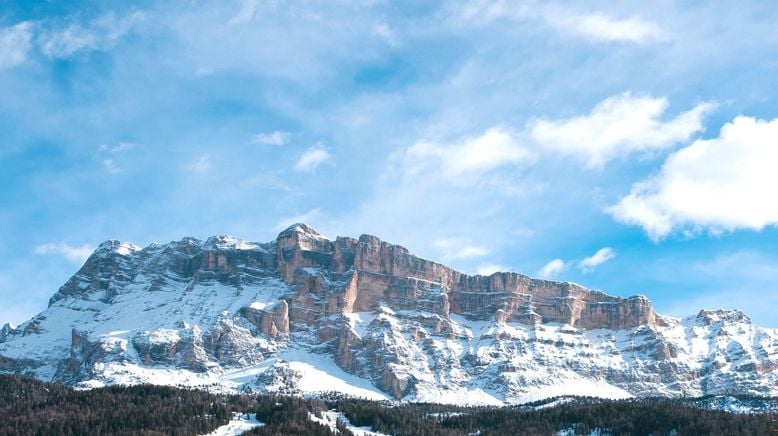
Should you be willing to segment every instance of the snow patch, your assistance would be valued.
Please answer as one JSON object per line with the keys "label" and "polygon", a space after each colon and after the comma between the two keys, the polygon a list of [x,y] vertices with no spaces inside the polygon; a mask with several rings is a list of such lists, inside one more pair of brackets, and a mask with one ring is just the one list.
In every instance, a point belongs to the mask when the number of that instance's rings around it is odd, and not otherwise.
{"label": "snow patch", "polygon": [[586,396],[610,399],[624,399],[633,398],[633,395],[622,389],[602,381],[592,381],[584,379],[570,379],[558,384],[533,388],[529,390],[515,399],[515,403],[520,404],[533,402],[555,397],[566,396]]}
{"label": "snow patch", "polygon": [[367,329],[371,322],[375,319],[377,315],[373,312],[352,312],[354,313],[344,314],[344,315],[349,321],[349,325],[354,332],[360,337],[363,337]]}
{"label": "snow patch", "polygon": [[203,436],[236,436],[241,435],[245,432],[257,427],[263,426],[264,424],[256,419],[256,414],[247,414],[235,413],[232,420],[230,422]]}
{"label": "snow patch", "polygon": [[480,388],[470,389],[465,388],[459,389],[441,389],[439,388],[424,390],[420,388],[420,392],[411,400],[415,402],[460,405],[485,406],[503,406],[506,404],[494,396],[489,394]]}
{"label": "snow patch", "polygon": [[329,357],[317,355],[300,350],[283,352],[279,357],[288,360],[288,367],[301,375],[296,387],[306,393],[323,393],[335,391],[351,396],[373,400],[388,400],[387,396],[369,382],[369,381],[347,373],[335,364]]}
{"label": "snow patch", "polygon": [[347,429],[356,436],[389,436],[382,433],[374,432],[371,427],[366,426],[360,427],[353,426],[346,416],[342,413],[335,410],[330,410],[322,413],[322,417],[319,417],[313,414],[309,414],[309,418],[314,422],[327,426],[335,434],[339,434],[337,427],[337,421],[340,420],[344,423]]}

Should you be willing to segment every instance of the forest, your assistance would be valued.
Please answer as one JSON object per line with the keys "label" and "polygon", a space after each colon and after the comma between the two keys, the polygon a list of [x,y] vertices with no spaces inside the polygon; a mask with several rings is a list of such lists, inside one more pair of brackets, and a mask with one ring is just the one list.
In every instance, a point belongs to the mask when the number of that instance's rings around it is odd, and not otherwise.
{"label": "forest", "polygon": [[265,424],[246,433],[252,435],[351,435],[345,421],[339,420],[335,429],[311,420],[310,416],[334,409],[343,414],[353,426],[370,427],[375,431],[389,435],[551,435],[555,434],[584,435],[599,431],[601,435],[778,435],[778,413],[738,414],[701,408],[688,400],[659,399],[605,400],[590,398],[563,399],[513,407],[464,407],[430,404],[378,402],[346,398],[332,395],[321,398],[253,394],[219,395],[202,390],[146,385],[124,387],[118,386],[87,390],[77,390],[61,385],[18,376],[0,375],[0,435],[184,435],[206,434],[227,423],[235,412],[256,414],[258,420]]}

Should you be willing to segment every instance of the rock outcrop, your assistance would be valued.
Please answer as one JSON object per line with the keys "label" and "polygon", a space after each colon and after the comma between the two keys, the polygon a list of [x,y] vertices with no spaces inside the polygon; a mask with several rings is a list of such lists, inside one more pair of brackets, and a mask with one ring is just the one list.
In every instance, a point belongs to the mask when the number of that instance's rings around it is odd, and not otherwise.
{"label": "rock outcrop", "polygon": [[[530,324],[556,322],[583,328],[626,329],[642,325],[657,326],[657,317],[650,302],[643,295],[627,298],[613,297],[570,283],[534,279],[518,273],[495,273],[489,276],[469,276],[437,263],[417,257],[401,246],[386,243],[374,236],[363,235],[358,239],[339,237],[333,242],[325,239],[305,224],[298,224],[282,232],[277,240],[278,268],[285,280],[294,284],[301,293],[328,300],[326,312],[350,313],[375,310],[383,303],[396,308],[429,310],[442,316],[454,312],[475,320],[517,321]],[[298,299],[297,310],[310,311],[315,304],[311,300]],[[305,315],[299,315],[298,320],[307,319]]]}
{"label": "rock outcrop", "polygon": [[9,323],[5,323],[1,329],[0,327],[0,342],[2,342],[10,335],[15,332],[16,328]]}
{"label": "rock outcrop", "polygon": [[406,248],[366,235],[329,240],[305,224],[296,224],[281,232],[272,243],[255,243],[219,235],[203,241],[192,238],[142,248],[113,240],[101,244],[83,266],[51,299],[48,309],[17,328],[6,326],[0,330],[0,372],[29,373],[44,379],[88,386],[115,383],[159,382],[295,392],[312,384],[305,372],[330,365],[341,380],[357,377],[390,397],[430,401],[458,398],[513,402],[543,396],[536,392],[549,387],[555,396],[579,386],[589,395],[600,389],[605,396],[644,395],[699,395],[720,392],[778,396],[778,332],[753,326],[747,317],[739,311],[706,311],[682,320],[659,316],[648,299],[640,295],[627,298],[610,296],[572,283],[534,279],[518,273],[501,272],[486,276],[463,274],[444,265],[415,256]]}

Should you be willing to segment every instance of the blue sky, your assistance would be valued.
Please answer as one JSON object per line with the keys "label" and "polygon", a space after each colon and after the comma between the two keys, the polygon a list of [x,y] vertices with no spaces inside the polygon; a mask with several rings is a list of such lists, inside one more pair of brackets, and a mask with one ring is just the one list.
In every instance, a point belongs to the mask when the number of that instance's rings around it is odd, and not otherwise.
{"label": "blue sky", "polygon": [[302,220],[329,236],[371,233],[469,273],[509,270],[579,283],[617,295],[646,294],[661,313],[680,316],[705,308],[742,308],[759,324],[778,328],[778,195],[778,50],[777,11],[771,2],[722,1],[716,2],[628,2],[507,2],[259,1],[2,2],[0,18],[0,321],[22,322],[44,308],[49,298],[102,240],[119,239],[140,244],[222,234],[268,242],[287,224]]}

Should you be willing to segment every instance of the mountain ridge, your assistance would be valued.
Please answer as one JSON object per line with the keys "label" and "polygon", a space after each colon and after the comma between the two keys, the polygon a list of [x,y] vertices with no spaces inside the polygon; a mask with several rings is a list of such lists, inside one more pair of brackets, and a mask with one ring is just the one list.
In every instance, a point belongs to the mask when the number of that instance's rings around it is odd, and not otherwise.
{"label": "mountain ridge", "polygon": [[114,240],[103,242],[83,265],[52,297],[46,310],[16,328],[3,328],[0,338],[0,372],[20,373],[85,387],[122,383],[212,385],[219,389],[300,392],[334,390],[365,397],[445,402],[516,403],[558,395],[591,394],[607,397],[652,396],[695,396],[720,393],[778,395],[778,331],[757,327],[740,311],[703,311],[682,319],[658,315],[646,296],[615,297],[571,283],[534,279],[519,273],[502,272],[486,276],[471,276],[413,254],[407,249],[372,236],[326,238],[302,222],[282,231],[274,241],[260,244],[221,234],[202,240],[191,238],[143,247]]}

